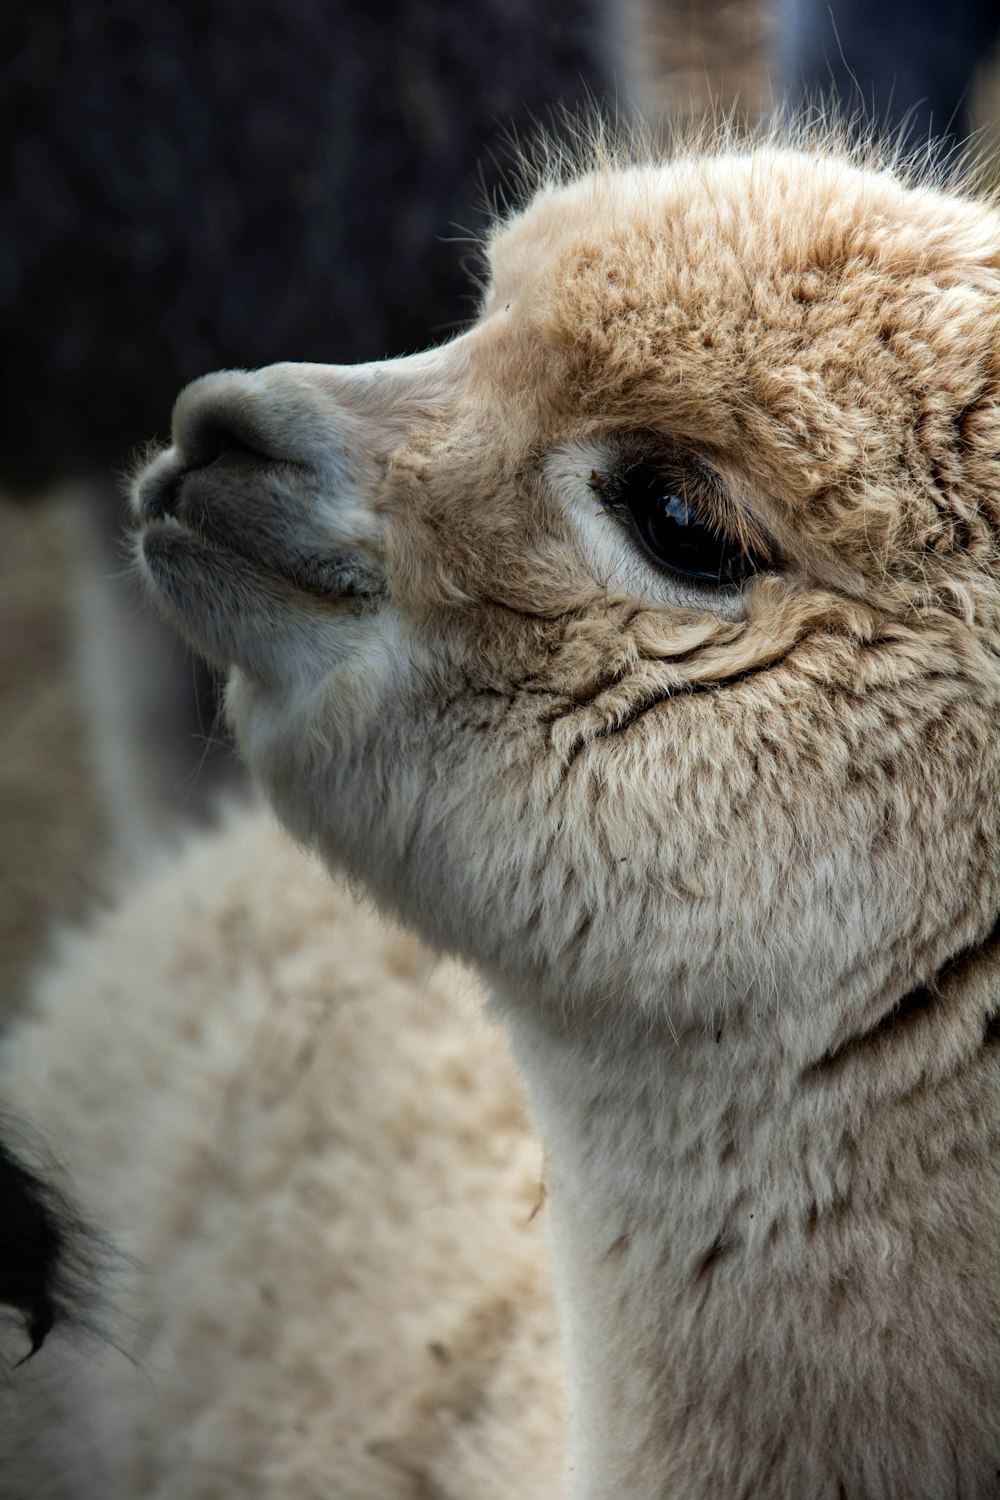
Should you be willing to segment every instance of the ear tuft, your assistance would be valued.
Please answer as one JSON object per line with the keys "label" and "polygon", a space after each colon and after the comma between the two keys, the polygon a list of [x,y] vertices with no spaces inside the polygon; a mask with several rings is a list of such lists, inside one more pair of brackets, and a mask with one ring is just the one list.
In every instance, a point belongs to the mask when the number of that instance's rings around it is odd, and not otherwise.
{"label": "ear tuft", "polygon": [[65,1192],[56,1183],[58,1171],[54,1164],[43,1160],[38,1165],[29,1159],[42,1155],[37,1149],[20,1146],[17,1154],[4,1141],[0,1141],[0,1308],[10,1309],[22,1322],[30,1347],[18,1364],[22,1364],[36,1354],[56,1325],[86,1323],[85,1313],[96,1300],[100,1240],[80,1217]]}

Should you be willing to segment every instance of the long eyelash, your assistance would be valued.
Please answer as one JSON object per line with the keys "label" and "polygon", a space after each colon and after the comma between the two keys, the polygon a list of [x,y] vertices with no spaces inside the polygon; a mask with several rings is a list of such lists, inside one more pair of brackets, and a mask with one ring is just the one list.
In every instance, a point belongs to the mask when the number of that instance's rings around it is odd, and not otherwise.
{"label": "long eyelash", "polygon": [[778,559],[778,552],[773,540],[747,511],[745,507],[734,500],[728,489],[717,477],[712,475],[712,503],[710,507],[712,521],[719,527],[719,534],[738,542],[747,554],[773,566]]}
{"label": "long eyelash", "polygon": [[617,517],[652,564],[669,573],[710,586],[725,587],[742,585],[754,574],[773,565],[773,548],[754,534],[757,529],[731,498],[722,479],[695,455],[664,453],[662,445],[651,442],[621,450],[604,475],[592,469],[589,484],[604,509]]}
{"label": "long eyelash", "polygon": [[[666,481],[672,470],[678,477],[678,490],[703,524],[721,541],[739,546],[747,557],[772,566],[778,558],[773,542],[738,503],[734,501],[718,475],[698,458],[690,455],[665,457],[652,453],[629,457],[611,467],[603,477],[595,468],[589,476],[589,487],[605,508],[620,511],[624,509],[617,497],[623,493],[636,473],[646,469],[664,476]],[[689,499],[692,475],[700,492],[697,499]]]}

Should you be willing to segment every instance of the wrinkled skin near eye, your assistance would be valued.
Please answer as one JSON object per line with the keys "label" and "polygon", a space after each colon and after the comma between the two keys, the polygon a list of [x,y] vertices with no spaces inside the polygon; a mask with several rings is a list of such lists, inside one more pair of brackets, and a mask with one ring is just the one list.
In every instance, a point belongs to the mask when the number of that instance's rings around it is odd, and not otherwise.
{"label": "wrinkled skin near eye", "polygon": [[659,567],[682,577],[719,586],[739,584],[768,565],[768,559],[739,538],[728,534],[717,519],[718,497],[711,497],[712,481],[705,472],[681,462],[658,463],[653,460],[640,460],[601,479],[595,473],[591,483],[606,508],[621,519],[640,548]]}

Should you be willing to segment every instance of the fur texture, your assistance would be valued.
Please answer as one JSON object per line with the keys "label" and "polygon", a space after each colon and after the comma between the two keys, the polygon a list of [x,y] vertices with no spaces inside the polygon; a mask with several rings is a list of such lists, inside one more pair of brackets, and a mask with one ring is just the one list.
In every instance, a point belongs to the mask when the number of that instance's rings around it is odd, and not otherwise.
{"label": "fur texture", "polygon": [[[544,173],[527,206],[494,232],[480,316],[463,336],[421,357],[358,368],[290,365],[199,380],[176,403],[172,444],[137,481],[138,558],[155,602],[205,655],[230,669],[229,714],[244,753],[289,828],[437,948],[477,964],[509,1031],[547,1151],[550,1225],[569,1370],[569,1490],[576,1500],[733,1497],[881,1500],[993,1496],[1000,1451],[1000,1195],[996,1181],[1000,874],[1000,383],[1000,220],[989,206],[883,163],[851,161],[830,142],[774,141],[679,151],[670,161],[620,162],[601,149],[576,174]],[[754,561],[745,581],[715,584],[650,553],[635,496],[657,495],[668,539],[726,537]],[[373,1094],[351,1105],[357,1129],[386,1138]],[[392,1218],[358,1195],[366,1235]],[[442,1259],[455,1283],[466,1252],[451,1244]],[[529,1447],[511,1494],[535,1482]],[[328,1088],[356,1071],[331,1056]],[[330,1379],[330,1422],[344,1398]]]}
{"label": "fur texture", "polygon": [[545,1261],[538,1152],[502,1039],[475,1014],[473,982],[455,969],[436,969],[417,943],[359,909],[260,814],[239,813],[217,836],[199,839],[86,934],[70,936],[37,990],[33,1017],[9,1039],[3,1071],[12,1096],[60,1152],[79,1196],[136,1268],[117,1274],[114,1346],[54,1338],[12,1378],[0,1441],[4,1497],[125,1497],[129,1500],[310,1500],[316,1496],[400,1500],[419,1494],[504,1500],[516,1491],[544,1500],[558,1491],[561,1466],[561,1367]]}

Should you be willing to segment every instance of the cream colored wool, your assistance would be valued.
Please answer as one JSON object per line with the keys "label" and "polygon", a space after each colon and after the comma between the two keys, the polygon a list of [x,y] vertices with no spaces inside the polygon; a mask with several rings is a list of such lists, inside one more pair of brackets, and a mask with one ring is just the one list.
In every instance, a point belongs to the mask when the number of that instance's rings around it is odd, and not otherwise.
{"label": "cream colored wool", "polygon": [[15,1376],[7,1399],[0,1495],[201,1500],[218,1497],[364,1497],[553,1495],[560,1471],[560,1373],[539,1215],[540,1161],[501,1037],[476,1014],[472,982],[456,969],[437,969],[417,943],[363,911],[261,814],[243,815],[216,837],[204,838],[84,935],[70,937],[37,991],[35,1017],[12,1042],[5,1058],[5,1093],[58,1150],[89,1213],[133,1259],[109,1288],[125,1305],[108,1325],[123,1353],[87,1339],[73,1357],[58,1337]]}
{"label": "cream colored wool", "polygon": [[[139,564],[157,607],[230,676],[228,710],[243,753],[287,826],[436,948],[478,966],[510,1037],[546,1150],[547,1220],[564,1341],[569,1444],[565,1483],[552,1477],[561,1449],[552,1373],[526,1343],[550,1347],[543,1291],[510,1292],[539,1254],[528,1159],[516,1180],[463,1154],[489,1150],[489,1093],[447,1084],[447,1057],[482,1045],[490,1088],[506,1077],[472,1022],[430,1037],[434,990],[402,1026],[370,1020],[395,991],[376,942],[361,995],[345,1009],[342,1044],[303,1075],[331,1093],[351,1088],[320,1147],[295,1102],[279,1149],[262,1119],[233,1142],[170,1106],[162,1134],[191,1128],[235,1197],[239,1271],[206,1273],[209,1300],[231,1331],[216,1368],[254,1479],[217,1477],[215,1495],[293,1493],[267,1473],[275,1452],[295,1452],[295,1405],[333,1432],[353,1394],[368,1444],[421,1361],[452,1298],[495,1283],[522,1320],[488,1376],[472,1442],[481,1472],[413,1470],[413,1495],[568,1494],[575,1500],[932,1500],[994,1497],[1000,1465],[1000,1194],[997,1179],[1000,950],[1000,220],[989,206],[823,143],[720,144],[633,166],[601,153],[569,182],[552,178],[493,236],[480,316],[458,339],[411,359],[354,368],[292,365],[206,377],[178,398],[171,444],[136,481]],[[264,1399],[245,1398],[237,1330],[254,1328],[255,1209],[270,1214],[273,1158],[357,1191],[310,1198],[301,1237],[318,1236],[332,1289],[351,1285],[377,1246],[382,1279],[407,1278],[410,1311],[350,1323],[384,1395],[370,1398],[335,1334],[317,1386],[284,1367]],[[732,587],[691,580],[650,559],[615,500],[634,475],[671,475],[706,523],[758,553],[761,570]],[[350,1177],[363,1142],[419,1202],[421,1176],[451,1178],[448,1137],[512,1246],[493,1269],[493,1224],[455,1214],[452,1242],[425,1243],[375,1172]],[[215,1190],[130,1165],[128,1195],[165,1182],[166,1236],[219,1256]],[[314,936],[328,895],[289,908],[287,971],[320,1005],[344,937]],[[136,932],[196,929],[234,877],[194,877],[169,875]],[[277,1213],[304,1338],[333,1325],[341,1294],[299,1293],[289,1215]],[[317,1456],[301,1493],[370,1495],[350,1447],[329,1463]],[[241,934],[215,937],[220,978],[199,990],[198,1014],[227,1016]],[[184,1387],[213,1345],[208,1335],[160,1363]],[[187,1278],[172,1301],[155,1281],[148,1295],[169,1338],[186,1305]],[[205,1062],[196,1036],[187,1061],[157,1053],[164,1085]],[[353,1026],[386,1027],[367,1067],[355,1064]],[[441,1132],[417,1148],[420,1109],[447,1097]],[[143,1428],[152,1461],[172,1473],[172,1443]],[[105,1089],[116,1131],[129,1128],[128,1100]],[[287,989],[258,1025],[282,1035]],[[403,1138],[388,1124],[403,1097],[413,1097]]]}

